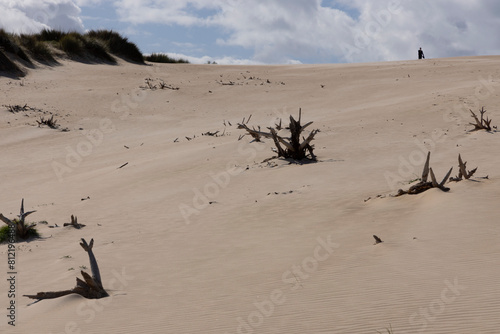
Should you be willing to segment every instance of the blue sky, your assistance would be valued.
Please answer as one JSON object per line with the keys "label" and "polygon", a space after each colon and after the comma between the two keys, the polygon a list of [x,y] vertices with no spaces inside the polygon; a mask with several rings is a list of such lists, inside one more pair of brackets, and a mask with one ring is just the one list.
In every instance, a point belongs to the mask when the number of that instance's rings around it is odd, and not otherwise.
{"label": "blue sky", "polygon": [[418,47],[422,47],[428,58],[457,56],[498,54],[500,50],[500,39],[495,32],[500,30],[500,0],[393,0],[389,1],[373,0],[153,0],[0,0],[0,27],[12,32],[27,33],[46,28],[83,31],[91,29],[111,29],[119,32],[138,45],[143,53],[160,52],[176,57],[186,58],[195,63],[214,61],[221,64],[269,64],[371,62],[393,60],[415,59]]}

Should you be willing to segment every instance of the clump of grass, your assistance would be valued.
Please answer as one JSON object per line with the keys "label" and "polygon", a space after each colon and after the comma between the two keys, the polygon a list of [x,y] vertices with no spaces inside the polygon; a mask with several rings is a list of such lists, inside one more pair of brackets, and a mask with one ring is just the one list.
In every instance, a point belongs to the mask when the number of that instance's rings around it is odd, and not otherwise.
{"label": "clump of grass", "polygon": [[32,57],[38,61],[52,62],[56,61],[50,49],[47,44],[43,41],[38,39],[35,35],[20,35],[20,43],[28,50]]}
{"label": "clump of grass", "polygon": [[72,56],[79,56],[83,55],[84,47],[81,35],[80,35],[76,33],[69,33],[62,37],[59,42],[60,48],[69,55]]}
{"label": "clump of grass", "polygon": [[59,42],[67,33],[61,31],[49,29],[44,29],[39,33],[34,35],[35,38],[40,41],[48,41]]}
{"label": "clump of grass", "polygon": [[109,30],[92,30],[88,32],[87,31],[86,36],[100,40],[107,46],[111,53],[115,54],[131,61],[140,63],[144,63],[144,58],[142,54],[136,45],[128,40],[128,38],[122,36],[116,32]]}
{"label": "clump of grass", "polygon": [[[40,236],[39,232],[38,232],[34,226],[37,224],[33,223],[26,231],[26,235],[21,235],[17,234],[18,230],[16,227],[16,241],[20,239],[26,240],[34,238],[39,238]],[[0,227],[0,243],[7,242],[10,238],[10,226],[8,225],[4,225]],[[17,219],[13,219],[12,221],[14,224],[18,224],[21,222]]]}
{"label": "clump of grass", "polygon": [[138,63],[144,64],[144,57],[136,45],[116,32],[109,30],[104,30],[90,31],[84,34],[77,32],[66,32],[55,30],[47,29],[35,34],[28,34],[15,35],[8,33],[4,30],[0,28],[0,71],[21,72],[18,66],[8,57],[12,54],[31,64],[31,59],[43,62],[56,62],[54,54],[54,48],[61,50],[74,59],[92,62],[96,60],[100,60],[111,63],[116,63],[115,59],[112,55],[118,56],[126,60]]}
{"label": "clump of grass", "polygon": [[109,53],[105,44],[101,41],[95,38],[88,36],[88,34],[83,35],[77,32],[65,32],[54,30],[49,30],[45,29],[33,37],[40,42],[48,42],[59,48],[65,52],[70,56],[84,58],[88,56],[94,57],[98,59],[113,63],[117,62]]}
{"label": "clump of grass", "polygon": [[2,243],[8,240],[9,240],[10,225],[2,225],[4,226],[0,227],[0,243]]}
{"label": "clump of grass", "polygon": [[87,51],[92,55],[99,59],[112,63],[116,63],[116,61],[108,52],[105,46],[98,40],[93,38],[87,37],[83,39],[84,46]]}
{"label": "clump of grass", "polygon": [[15,36],[6,32],[4,29],[0,29],[0,46],[4,51],[9,52],[17,56],[21,59],[31,64],[31,61],[28,56],[21,47],[17,44]]}
{"label": "clump of grass", "polygon": [[165,54],[157,53],[152,53],[151,55],[143,57],[147,61],[161,63],[190,63],[188,60],[180,58],[181,59],[176,59],[169,56]]}
{"label": "clump of grass", "polygon": [[0,71],[13,72],[21,72],[20,68],[5,55],[1,49],[0,52]]}

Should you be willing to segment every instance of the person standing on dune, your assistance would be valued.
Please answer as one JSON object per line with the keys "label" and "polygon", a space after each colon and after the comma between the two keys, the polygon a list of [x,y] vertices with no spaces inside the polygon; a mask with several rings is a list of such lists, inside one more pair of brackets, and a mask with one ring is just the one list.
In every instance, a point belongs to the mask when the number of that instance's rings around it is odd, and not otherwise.
{"label": "person standing on dune", "polygon": [[425,59],[424,53],[421,47],[420,48],[418,51],[418,59]]}

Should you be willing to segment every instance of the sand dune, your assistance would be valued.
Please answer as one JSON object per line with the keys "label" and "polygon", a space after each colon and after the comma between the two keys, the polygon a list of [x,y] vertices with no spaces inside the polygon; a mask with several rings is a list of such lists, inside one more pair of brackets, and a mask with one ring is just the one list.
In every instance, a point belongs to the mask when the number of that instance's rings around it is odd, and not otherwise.
{"label": "sand dune", "polygon": [[[470,109],[476,111],[484,105],[493,125],[498,125],[500,98],[500,57],[473,57],[361,64],[269,66],[169,65],[90,65],[63,61],[63,66],[33,70],[22,80],[0,77],[0,98],[3,105],[28,105],[43,111],[1,112],[1,169],[0,213],[14,218],[24,197],[26,210],[38,210],[27,220],[49,222],[38,226],[43,238],[17,244],[16,327],[8,326],[7,309],[10,300],[3,294],[0,328],[10,333],[374,333],[391,325],[395,333],[498,333],[500,255],[499,230],[499,132],[472,131]],[[257,144],[235,126],[252,115],[248,125],[267,127],[281,117],[296,116],[301,107],[303,122],[314,121],[312,127],[320,130],[314,142],[319,163],[293,164],[280,160],[262,161],[273,156],[271,139]],[[95,240],[94,249],[109,298],[89,301],[77,295],[34,303],[22,294],[73,288],[81,266],[89,267],[88,259],[78,243],[81,237]],[[433,189],[417,195],[391,197],[420,176],[427,151],[431,151],[431,167],[441,179],[452,165],[457,176],[457,154],[478,170],[471,180],[448,184],[450,192]],[[52,113],[66,132],[37,126],[36,120]],[[143,89],[146,78],[180,89]],[[74,214],[86,227],[80,230],[62,226]],[[7,244],[0,245],[3,261],[7,264]],[[225,135],[217,137],[201,135],[209,131]],[[374,246],[373,234],[385,241]]]}

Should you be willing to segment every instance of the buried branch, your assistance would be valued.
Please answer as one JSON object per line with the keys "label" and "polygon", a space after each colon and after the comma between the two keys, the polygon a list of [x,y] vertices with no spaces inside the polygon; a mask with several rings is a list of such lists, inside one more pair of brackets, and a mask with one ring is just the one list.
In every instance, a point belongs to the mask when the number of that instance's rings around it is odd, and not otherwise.
{"label": "buried branch", "polygon": [[92,277],[87,273],[82,270],[81,273],[84,279],[76,278],[77,283],[76,287],[70,290],[66,290],[50,292],[39,292],[35,295],[23,295],[26,297],[33,299],[52,299],[75,293],[89,299],[97,299],[109,296],[109,294],[103,289],[100,273],[97,262],[92,250],[94,241],[92,238],[89,245],[86,240],[82,238],[80,244],[84,250],[88,253],[92,273]]}
{"label": "buried branch", "polygon": [[71,226],[77,229],[82,229],[80,228],[87,226],[84,224],[79,224],[77,221],[77,217],[73,215],[71,215],[71,223],[64,223],[63,226]]}
{"label": "buried branch", "polygon": [[290,117],[290,123],[288,128],[290,132],[290,137],[283,137],[278,134],[278,131],[282,129],[281,120],[279,124],[275,124],[275,128],[269,127],[268,128],[270,132],[266,132],[260,131],[260,127],[256,130],[255,128],[251,129],[248,127],[244,121],[238,124],[238,129],[243,129],[257,141],[261,141],[261,137],[268,138],[272,138],[276,147],[278,157],[289,158],[296,160],[302,160],[306,158],[315,161],[316,157],[313,152],[314,147],[311,143],[315,136],[320,131],[316,129],[311,131],[306,138],[302,136],[303,131],[314,122],[309,122],[304,125],[301,125],[301,110],[299,107],[299,117],[296,121],[291,114]]}
{"label": "buried branch", "polygon": [[[445,177],[444,177],[440,183],[437,182],[435,175],[433,171],[429,166],[430,162],[430,152],[428,152],[427,158],[423,170],[421,180],[420,182],[412,186],[406,191],[399,189],[397,194],[394,196],[400,196],[406,194],[418,194],[432,188],[438,188],[445,192],[449,191],[450,189],[444,186],[450,175],[453,167],[449,170]],[[427,181],[429,173],[431,177],[431,181]]]}

